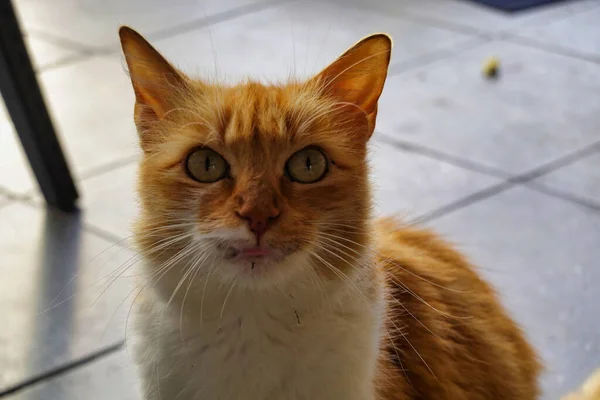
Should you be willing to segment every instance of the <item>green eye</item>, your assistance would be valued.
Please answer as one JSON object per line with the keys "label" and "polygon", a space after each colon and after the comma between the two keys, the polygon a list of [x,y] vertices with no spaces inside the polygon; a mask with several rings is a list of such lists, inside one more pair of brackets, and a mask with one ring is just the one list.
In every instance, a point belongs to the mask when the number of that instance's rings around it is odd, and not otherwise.
{"label": "green eye", "polygon": [[293,181],[301,183],[313,183],[322,179],[328,171],[328,161],[324,154],[319,150],[315,148],[310,147],[299,151],[292,155],[288,160],[286,164],[286,172]]}
{"label": "green eye", "polygon": [[221,155],[209,148],[199,148],[189,154],[186,160],[186,169],[189,176],[196,181],[204,183],[210,183],[215,182],[225,177],[229,170],[229,165]]}

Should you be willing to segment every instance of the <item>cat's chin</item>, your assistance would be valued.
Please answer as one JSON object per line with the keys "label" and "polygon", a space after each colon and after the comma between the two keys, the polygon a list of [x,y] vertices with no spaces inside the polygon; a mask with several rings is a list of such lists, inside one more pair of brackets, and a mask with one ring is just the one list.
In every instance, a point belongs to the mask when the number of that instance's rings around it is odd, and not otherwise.
{"label": "cat's chin", "polygon": [[266,278],[275,273],[274,271],[280,263],[272,259],[266,258],[255,258],[257,259],[239,260],[231,260],[229,261],[235,269],[234,273],[244,276],[251,279],[255,279]]}
{"label": "cat's chin", "polygon": [[268,246],[261,247],[257,246],[243,246],[231,245],[221,249],[225,266],[228,270],[226,274],[232,274],[237,279],[243,280],[250,284],[255,283],[260,285],[267,284],[272,281],[280,281],[292,276],[298,264],[307,258],[306,254],[298,248],[292,248],[280,249]]}

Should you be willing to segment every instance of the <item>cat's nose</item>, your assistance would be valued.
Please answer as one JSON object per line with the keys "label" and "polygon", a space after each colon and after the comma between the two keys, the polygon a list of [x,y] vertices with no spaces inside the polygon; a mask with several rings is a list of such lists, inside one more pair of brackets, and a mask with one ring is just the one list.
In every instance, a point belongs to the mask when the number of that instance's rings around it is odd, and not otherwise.
{"label": "cat's nose", "polygon": [[243,206],[236,213],[239,217],[247,221],[250,231],[256,236],[257,244],[260,244],[260,240],[273,221],[279,217],[280,213],[279,209],[274,206],[268,206],[264,205],[259,207]]}

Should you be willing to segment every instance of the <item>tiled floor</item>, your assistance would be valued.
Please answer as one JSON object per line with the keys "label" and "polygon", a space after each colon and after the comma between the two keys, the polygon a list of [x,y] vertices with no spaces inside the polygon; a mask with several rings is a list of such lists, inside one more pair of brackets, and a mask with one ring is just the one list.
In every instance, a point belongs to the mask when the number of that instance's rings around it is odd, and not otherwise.
{"label": "tiled floor", "polygon": [[[468,254],[501,292],[503,299],[541,353],[548,367],[543,379],[546,400],[556,399],[600,364],[600,128],[600,0],[572,1],[511,16],[458,0],[325,0],[321,1],[251,0],[104,1],[82,0],[15,0],[49,105],[83,196],[80,215],[68,215],[45,210],[5,111],[0,109],[0,306],[4,324],[0,332],[0,397],[12,400],[138,399],[135,375],[123,344],[130,299],[134,297],[126,267],[137,260],[128,247],[131,221],[137,210],[133,188],[138,150],[131,114],[133,97],[117,46],[116,27],[125,22],[152,38],[157,47],[186,71],[233,80],[248,74],[263,79],[281,79],[292,74],[304,76],[316,71],[366,32],[389,31],[395,38],[393,65],[380,107],[378,128],[373,140],[372,160],[377,209],[380,214],[394,214],[435,227]],[[502,60],[502,75],[496,82],[482,79],[480,72],[482,61],[493,54]]]}

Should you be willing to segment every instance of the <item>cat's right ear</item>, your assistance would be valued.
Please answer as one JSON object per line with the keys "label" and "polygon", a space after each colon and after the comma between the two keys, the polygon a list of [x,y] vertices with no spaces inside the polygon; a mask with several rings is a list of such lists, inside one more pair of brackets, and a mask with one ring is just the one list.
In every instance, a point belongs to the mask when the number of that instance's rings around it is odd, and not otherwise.
{"label": "cat's right ear", "polygon": [[136,98],[135,118],[138,126],[164,118],[165,114],[174,108],[178,97],[187,85],[187,78],[173,67],[167,60],[138,33],[129,27],[124,26],[119,29],[120,39]]}

